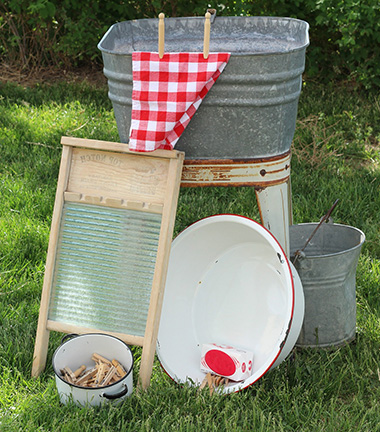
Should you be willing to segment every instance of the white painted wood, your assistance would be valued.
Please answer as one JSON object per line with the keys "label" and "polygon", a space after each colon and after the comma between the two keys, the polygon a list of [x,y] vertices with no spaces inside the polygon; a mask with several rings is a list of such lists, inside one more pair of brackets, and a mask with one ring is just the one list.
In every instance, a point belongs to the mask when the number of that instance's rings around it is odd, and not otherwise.
{"label": "white painted wood", "polygon": [[290,194],[289,180],[286,182],[256,190],[256,196],[259,207],[262,224],[274,235],[284,250],[288,258],[290,249],[289,242],[289,227],[291,219]]}

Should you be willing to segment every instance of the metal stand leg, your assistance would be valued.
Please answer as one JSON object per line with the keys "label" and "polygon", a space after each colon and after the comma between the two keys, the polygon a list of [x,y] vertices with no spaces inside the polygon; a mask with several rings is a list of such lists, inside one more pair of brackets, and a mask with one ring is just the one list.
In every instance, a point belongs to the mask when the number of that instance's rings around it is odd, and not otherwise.
{"label": "metal stand leg", "polygon": [[256,189],[256,197],[258,202],[262,224],[274,235],[284,250],[284,251],[289,258],[289,226],[291,222],[290,193],[289,195],[290,188],[289,181],[286,182],[260,189]]}
{"label": "metal stand leg", "polygon": [[292,222],[291,189],[290,182],[290,151],[277,157],[239,161],[229,160],[185,160],[183,168],[181,185],[186,187],[199,186],[254,186],[261,216],[261,222],[277,239],[287,256],[289,256],[289,226]]}

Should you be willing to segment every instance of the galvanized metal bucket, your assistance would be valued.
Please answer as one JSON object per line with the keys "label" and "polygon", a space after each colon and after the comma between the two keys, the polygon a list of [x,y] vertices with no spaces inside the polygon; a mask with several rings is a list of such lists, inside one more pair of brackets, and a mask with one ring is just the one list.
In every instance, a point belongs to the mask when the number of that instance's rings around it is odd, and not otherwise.
{"label": "galvanized metal bucket", "polygon": [[[210,51],[232,52],[229,63],[215,85],[211,89],[179,140],[176,149],[185,151],[187,159],[246,159],[277,156],[289,152],[294,133],[298,101],[305,61],[305,50],[309,43],[307,23],[296,19],[267,17],[216,17],[211,26]],[[158,19],[144,19],[115,23],[107,32],[98,45],[103,57],[105,75],[108,79],[109,93],[113,106],[121,142],[128,142],[131,121],[132,93],[132,65],[131,56],[133,51],[158,51]],[[203,47],[204,17],[165,18],[165,52],[176,52],[180,51],[201,52]]]}
{"label": "galvanized metal bucket", "polygon": [[[356,324],[356,270],[361,248],[365,240],[365,234],[355,227],[331,223],[324,223],[320,227],[300,257],[294,264],[302,282],[305,298],[305,318],[296,345],[302,347],[321,347],[338,346],[351,341],[355,338]],[[302,248],[318,224],[314,222],[290,226],[290,253],[292,258],[296,251]]]}

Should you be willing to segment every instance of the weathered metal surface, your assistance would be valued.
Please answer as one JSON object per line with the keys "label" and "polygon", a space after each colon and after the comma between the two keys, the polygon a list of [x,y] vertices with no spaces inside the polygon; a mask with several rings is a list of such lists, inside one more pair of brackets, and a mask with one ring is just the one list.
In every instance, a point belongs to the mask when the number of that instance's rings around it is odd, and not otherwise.
{"label": "weathered metal surface", "polygon": [[290,174],[290,151],[280,157],[261,159],[255,159],[239,161],[235,160],[188,160],[184,163],[182,175],[181,186],[187,187],[200,186],[254,186],[262,223],[277,239],[283,248],[285,253],[289,256],[289,226],[292,222],[291,207]]}
{"label": "weathered metal surface", "polygon": [[198,186],[253,186],[257,188],[261,188],[286,182],[290,174],[290,154],[289,152],[279,157],[263,159],[237,160],[228,160],[224,159],[214,160],[186,160],[184,164],[182,173],[181,186],[185,187]]}
{"label": "weathered metal surface", "polygon": [[[231,52],[229,63],[215,85],[211,89],[177,143],[176,149],[185,151],[186,159],[247,159],[276,156],[289,151],[295,128],[298,100],[301,89],[301,76],[304,69],[306,47],[309,43],[307,23],[296,19],[267,17],[216,17],[211,27],[210,51],[220,51]],[[131,55],[133,51],[158,51],[158,18],[117,23],[110,28],[98,45],[103,57],[105,74],[108,79],[109,96],[112,101],[121,142],[128,142],[131,119],[132,93],[132,68]],[[170,18],[165,20],[165,52],[185,51],[200,52],[203,48],[204,17],[191,17],[187,18]]]}
{"label": "weathered metal surface", "polygon": [[[297,344],[301,347],[320,347],[337,346],[355,339],[356,323],[356,269],[361,249],[365,239],[364,233],[358,229],[350,226],[328,223],[323,223],[310,242],[296,262],[295,266],[301,279],[305,296],[305,318]],[[294,256],[296,251],[300,250],[318,224],[312,223],[290,226],[290,254]]]}
{"label": "weathered metal surface", "polygon": [[[216,17],[211,27],[210,51],[220,51],[231,52],[230,61],[215,85],[211,89],[177,143],[176,149],[186,151],[181,186],[255,186],[263,224],[271,230],[287,253],[289,249],[288,226],[291,222],[290,173],[290,149],[294,132],[306,50],[309,43],[307,23],[296,19],[265,17]],[[131,56],[133,51],[157,51],[158,41],[158,18],[117,23],[110,28],[98,45],[103,57],[105,74],[108,79],[109,96],[112,101],[121,142],[128,142],[132,108],[132,67]],[[204,17],[186,18],[170,18],[165,20],[165,52],[203,50]]]}

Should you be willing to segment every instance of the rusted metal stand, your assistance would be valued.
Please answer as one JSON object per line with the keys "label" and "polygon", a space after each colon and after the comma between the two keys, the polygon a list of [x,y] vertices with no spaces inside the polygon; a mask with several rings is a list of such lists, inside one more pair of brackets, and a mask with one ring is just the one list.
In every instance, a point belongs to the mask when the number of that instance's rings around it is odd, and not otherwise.
{"label": "rusted metal stand", "polygon": [[182,173],[181,186],[187,187],[204,186],[254,186],[261,218],[261,222],[277,239],[283,248],[285,253],[289,256],[289,227],[292,223],[291,188],[290,183],[290,151],[279,156],[266,158],[237,160],[219,159],[185,160]]}

